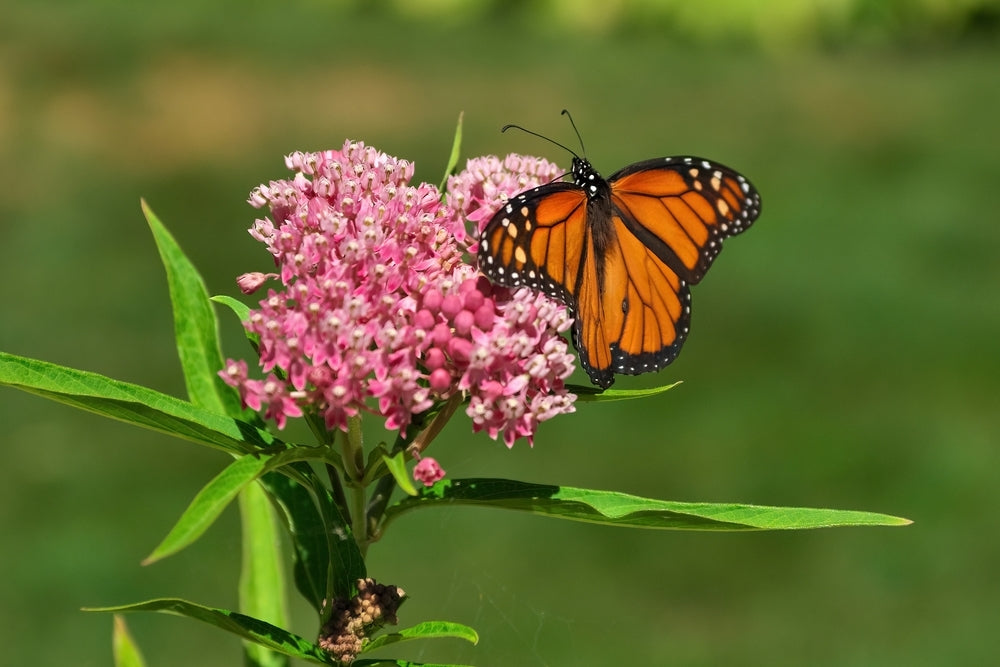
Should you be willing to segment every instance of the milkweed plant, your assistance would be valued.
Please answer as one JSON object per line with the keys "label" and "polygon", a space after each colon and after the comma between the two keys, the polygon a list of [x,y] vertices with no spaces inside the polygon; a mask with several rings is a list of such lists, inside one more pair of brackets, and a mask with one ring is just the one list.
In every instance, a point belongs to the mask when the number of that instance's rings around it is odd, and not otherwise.
{"label": "milkweed plant", "polygon": [[[195,497],[144,564],[165,558],[194,543],[229,504],[238,499],[244,534],[239,610],[230,610],[172,597],[88,610],[115,613],[116,659],[121,667],[145,664],[121,619],[124,612],[162,612],[189,617],[242,637],[245,665],[287,665],[289,657],[326,665],[418,665],[404,658],[383,657],[407,641],[447,638],[477,643],[477,631],[456,621],[405,623],[406,581],[383,581],[366,567],[366,556],[394,522],[410,512],[449,505],[489,506],[555,518],[643,528],[690,530],[773,530],[855,525],[903,525],[906,519],[864,512],[662,501],[615,492],[487,478],[453,479],[429,452],[445,423],[455,418],[509,447],[532,443],[539,423],[611,400],[649,398],[669,389],[603,391],[567,384],[576,358],[563,335],[573,323],[565,306],[536,291],[494,286],[479,272],[474,258],[480,229],[511,196],[561,177],[565,170],[543,159],[516,155],[473,158],[459,171],[460,123],[442,186],[414,182],[415,164],[351,140],[334,150],[292,154],[284,159],[289,175],[254,188],[248,202],[261,212],[248,231],[269,252],[273,270],[249,271],[235,281],[252,305],[231,296],[210,297],[199,274],[149,207],[142,207],[166,270],[187,396],[185,400],[95,374],[0,352],[0,383],[227,453],[233,458]],[[290,544],[295,589],[316,613],[314,636],[300,637],[287,630],[282,538]],[[247,350],[227,359],[221,352],[214,306],[244,323]],[[302,420],[316,440],[305,444],[280,439],[289,420]],[[379,421],[394,438],[393,442],[364,442],[362,422]]]}

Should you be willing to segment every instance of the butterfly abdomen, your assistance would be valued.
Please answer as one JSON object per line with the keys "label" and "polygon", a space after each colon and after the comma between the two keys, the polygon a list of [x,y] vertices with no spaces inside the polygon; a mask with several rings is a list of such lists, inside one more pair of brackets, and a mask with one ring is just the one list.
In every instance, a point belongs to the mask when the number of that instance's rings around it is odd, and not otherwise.
{"label": "butterfly abdomen", "polygon": [[[590,236],[590,244],[584,243],[585,254],[589,248],[592,251],[599,291],[603,292],[605,287],[605,264],[609,248],[613,246],[615,233],[612,223],[611,189],[608,183],[592,166],[586,159],[574,158],[572,168],[573,180],[587,195],[586,233]],[[573,292],[579,294],[579,286]],[[582,271],[579,280],[583,279]]]}

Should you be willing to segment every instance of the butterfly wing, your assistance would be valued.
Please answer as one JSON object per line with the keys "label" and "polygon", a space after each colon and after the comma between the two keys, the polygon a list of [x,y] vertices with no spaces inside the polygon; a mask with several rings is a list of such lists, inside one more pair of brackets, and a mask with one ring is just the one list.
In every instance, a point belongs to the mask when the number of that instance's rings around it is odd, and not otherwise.
{"label": "butterfly wing", "polygon": [[609,307],[619,290],[613,289],[610,293],[603,288],[599,264],[605,250],[595,247],[592,222],[588,214],[588,198],[583,189],[573,183],[557,182],[538,187],[512,198],[487,224],[480,237],[479,258],[480,269],[494,282],[510,287],[524,286],[542,291],[566,304],[574,317],[573,342],[580,355],[581,363],[594,384],[607,388],[613,381],[613,354],[611,346],[621,331],[621,306]]}
{"label": "butterfly wing", "polygon": [[612,202],[629,232],[688,283],[695,284],[701,280],[719,253],[724,239],[742,232],[751,225],[760,213],[760,195],[745,177],[726,166],[696,157],[672,157],[648,160],[627,166],[609,178]]}
{"label": "butterfly wing", "polygon": [[676,358],[689,331],[691,292],[686,282],[633,234],[620,216],[616,215],[605,221],[610,233],[603,235],[607,242],[594,255],[602,258],[594,262],[592,272],[588,263],[578,296],[577,314],[574,329],[574,343],[580,352],[582,364],[594,384],[607,389],[613,382],[615,373],[634,375],[659,370]]}
{"label": "butterfly wing", "polygon": [[560,182],[541,186],[513,198],[493,216],[481,235],[479,252],[480,268],[492,281],[510,287],[524,286],[540,290],[568,305],[574,316],[573,341],[580,354],[581,364],[594,384],[606,388],[613,383],[615,373],[636,374],[660,369],[675,358],[687,333],[690,310],[690,292],[682,279],[629,231],[620,216],[611,217],[609,202],[589,203],[585,192],[575,184]]}
{"label": "butterfly wing", "polygon": [[[723,240],[748,228],[760,213],[760,197],[749,181],[731,169],[698,157],[659,158],[633,164],[617,172],[605,183],[585,161],[574,162],[575,183],[560,182],[543,185],[516,196],[489,221],[480,238],[480,269],[495,282],[511,287],[525,286],[542,291],[568,305],[574,316],[573,342],[580,354],[581,364],[594,384],[607,389],[613,382],[615,373],[638,374],[661,369],[676,358],[686,338],[690,323],[691,301],[689,285],[700,281],[718,254]],[[598,185],[589,198],[583,186]]]}
{"label": "butterfly wing", "polygon": [[587,223],[587,198],[583,191],[571,182],[555,182],[529,190],[511,199],[505,207],[500,209],[487,224],[480,237],[479,264],[483,273],[496,283],[510,287],[524,286],[541,291],[561,301],[575,311],[576,298],[587,253],[592,254]]}

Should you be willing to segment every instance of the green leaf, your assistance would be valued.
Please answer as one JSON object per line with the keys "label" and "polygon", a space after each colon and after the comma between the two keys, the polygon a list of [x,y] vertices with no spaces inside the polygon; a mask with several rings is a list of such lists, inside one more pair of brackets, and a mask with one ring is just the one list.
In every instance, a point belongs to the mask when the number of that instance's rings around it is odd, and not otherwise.
{"label": "green leaf", "polygon": [[232,453],[240,454],[283,444],[268,432],[243,421],[208,411],[176,398],[141,386],[114,380],[101,375],[0,352],[0,384],[16,388],[107,417]]}
{"label": "green leaf", "polygon": [[297,589],[320,615],[323,610],[323,605],[328,593],[330,554],[331,550],[324,519],[312,494],[303,486],[280,474],[270,473],[261,478],[261,482],[274,499],[282,520],[289,532],[294,552],[294,562],[293,575]]}
{"label": "green leaf", "polygon": [[433,621],[421,623],[411,627],[380,635],[365,645],[361,652],[365,653],[392,644],[418,639],[459,638],[476,645],[480,638],[474,629],[463,624],[441,621]]}
{"label": "green leaf", "polygon": [[[129,605],[98,608],[85,608],[84,611],[121,613],[140,612],[155,612],[187,617],[210,624],[277,653],[319,664],[332,665],[340,664],[314,643],[274,625],[253,617],[223,609],[212,608],[176,598],[150,600]],[[442,622],[428,622],[384,636],[388,639],[377,638],[362,650],[367,650],[411,639],[447,637],[464,639],[473,643],[479,641],[475,631],[459,624]],[[373,667],[384,666],[407,667],[464,667],[468,666],[416,662],[400,659],[359,659],[352,663],[353,667]],[[131,665],[116,665],[116,667],[134,667]]]}
{"label": "green leaf", "polygon": [[145,667],[145,662],[140,650],[128,630],[123,617],[117,614],[113,615],[113,654],[115,667]]}
{"label": "green leaf", "polygon": [[[279,627],[287,626],[289,622],[285,589],[285,576],[278,527],[268,495],[260,484],[248,484],[239,494],[242,542],[242,560],[239,584],[240,613],[263,620]],[[277,653],[255,643],[244,642],[245,664],[254,667],[287,667],[289,663],[287,656]]]}
{"label": "green leaf", "polygon": [[[175,398],[140,386],[113,380],[103,376],[0,352],[0,383],[128,423],[189,440],[234,454],[246,454],[273,447],[279,448],[285,445],[266,431],[236,419],[212,413]],[[367,576],[364,560],[349,528],[330,495],[308,464],[300,461],[284,472],[303,480],[303,485],[281,474],[266,473],[261,480],[281,508],[281,517],[288,527],[295,546],[295,584],[320,614],[324,601],[332,595],[343,598],[351,598],[356,581]]]}
{"label": "green leaf", "polygon": [[471,667],[468,665],[445,663],[434,663],[414,662],[402,659],[397,659],[385,658],[383,659],[360,659],[351,663],[351,667]]}
{"label": "green leaf", "polygon": [[251,308],[244,303],[234,298],[227,295],[212,296],[210,300],[230,308],[237,317],[240,322],[246,322],[249,318]]}
{"label": "green leaf", "polygon": [[[349,599],[357,593],[357,580],[367,577],[367,570],[363,555],[354,537],[351,527],[328,491],[325,487],[320,486],[321,493],[317,494],[317,501],[324,528],[330,554],[330,559],[325,565],[327,569],[327,598]],[[330,611],[329,604],[325,612]]]}
{"label": "green leaf", "polygon": [[449,158],[442,181],[439,187],[439,191],[444,193],[447,185],[448,177],[454,173],[457,167],[461,153],[462,131],[464,112],[460,112],[453,141],[452,149]]}
{"label": "green leaf", "polygon": [[173,311],[176,343],[189,397],[192,403],[208,410],[236,417],[241,416],[243,412],[238,393],[217,375],[224,363],[218,337],[218,323],[202,278],[175,240],[143,200],[142,209],[153,235],[166,272]]}
{"label": "green leaf", "polygon": [[694,503],[653,500],[621,493],[536,484],[500,479],[466,479],[462,480],[443,480],[428,489],[422,489],[418,497],[406,497],[386,511],[387,521],[417,507],[440,505],[468,505],[518,510],[565,519],[613,525],[661,529],[694,530],[777,530],[848,526],[897,526],[912,523],[907,519],[869,512],[823,509],[777,507],[727,503]]}
{"label": "green leaf", "polygon": [[[250,307],[237,299],[224,295],[218,295],[210,299],[215,302],[230,308],[237,317],[241,323],[246,322],[250,316]],[[260,338],[259,334],[244,330],[246,337],[255,351],[259,349],[259,342]]]}
{"label": "green leaf", "polygon": [[250,454],[242,456],[228,466],[201,490],[166,537],[142,563],[147,565],[177,552],[189,545],[202,535],[241,490],[264,474],[296,461],[315,460],[325,460],[327,448],[296,446],[274,454]]}
{"label": "green leaf", "polygon": [[356,581],[367,576],[365,562],[349,526],[330,495],[306,463],[297,463],[292,466],[305,480],[305,487],[284,476],[271,473],[264,476],[261,481],[272,495],[290,532],[295,553],[294,574],[296,587],[321,616],[324,611],[324,601],[331,596],[346,599],[354,596]]}
{"label": "green leaf", "polygon": [[602,390],[592,386],[580,385],[567,385],[567,390],[577,395],[579,402],[604,402],[645,398],[663,393],[679,385],[681,381],[670,384],[651,388],[637,389],[612,389]]}
{"label": "green leaf", "polygon": [[406,466],[405,452],[401,451],[392,456],[382,455],[381,458],[386,467],[392,475],[398,485],[404,492],[410,496],[417,496],[417,491],[412,482],[408,473]]}
{"label": "green leaf", "polygon": [[317,645],[299,636],[261,620],[234,611],[208,607],[177,598],[167,598],[146,601],[129,605],[98,608],[84,608],[85,611],[120,613],[127,612],[157,612],[187,617],[207,623],[277,652],[319,664],[336,665],[337,663]]}

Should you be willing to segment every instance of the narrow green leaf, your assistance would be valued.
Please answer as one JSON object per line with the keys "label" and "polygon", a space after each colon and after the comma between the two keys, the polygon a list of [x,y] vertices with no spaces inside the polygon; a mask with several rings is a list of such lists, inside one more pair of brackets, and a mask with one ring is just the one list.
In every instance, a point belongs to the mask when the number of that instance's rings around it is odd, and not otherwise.
{"label": "narrow green leaf", "polygon": [[458,119],[451,152],[439,190],[443,193],[447,185],[448,177],[454,173],[458,164],[461,152],[462,131],[464,112],[460,112]]}
{"label": "narrow green leaf", "polygon": [[604,402],[645,398],[663,393],[679,385],[681,381],[670,384],[651,388],[637,389],[612,389],[602,390],[592,386],[578,385],[568,385],[567,389],[572,393],[576,394],[579,402]]}
{"label": "narrow green leaf", "polygon": [[107,417],[232,453],[242,453],[283,444],[268,432],[245,422],[200,408],[190,403],[139,385],[117,381],[98,374],[76,370],[50,363],[0,352],[0,384],[16,388]]}
{"label": "narrow green leaf", "polygon": [[364,646],[362,653],[368,652],[388,645],[418,639],[456,638],[468,641],[474,645],[478,643],[479,637],[474,629],[463,624],[441,621],[434,621],[421,623],[411,627],[380,635]]}
{"label": "narrow green leaf", "polygon": [[[313,607],[319,616],[322,612],[328,589],[331,548],[324,519],[312,494],[303,486],[280,474],[270,473],[261,478],[261,483],[274,499],[282,520],[289,532],[294,551],[293,572],[296,588]],[[310,469],[304,473],[309,481],[318,483]]]}
{"label": "narrow green leaf", "polygon": [[[240,510],[242,534],[242,560],[239,584],[240,613],[263,620],[279,627],[289,625],[286,596],[285,576],[278,527],[268,495],[260,484],[249,484],[243,488],[238,497]],[[249,667],[289,667],[288,657],[252,642],[244,642],[245,662]]]}
{"label": "narrow green leaf", "polygon": [[243,412],[238,393],[217,375],[224,363],[218,337],[218,323],[202,278],[176,241],[146,203],[142,201],[142,209],[154,238],[166,272],[173,310],[176,344],[190,400],[193,404],[211,411],[239,418]]}
{"label": "narrow green leaf", "polygon": [[[209,412],[173,397],[136,385],[117,381],[95,374],[0,352],[0,383],[121,421],[178,437],[235,454],[242,454],[285,445],[266,431],[241,421]],[[281,507],[281,516],[292,536],[296,554],[294,571],[297,587],[318,612],[322,613],[324,601],[332,595],[349,599],[356,581],[366,576],[365,563],[348,525],[329,494],[307,463],[294,463],[289,468],[305,486],[282,474],[266,473],[262,481]]]}
{"label": "narrow green leaf", "polygon": [[[250,307],[234,298],[223,295],[212,297],[213,301],[230,308],[237,317],[241,323],[246,322],[250,316]],[[251,346],[255,352],[259,350],[260,340],[259,334],[248,331],[244,328],[245,335]]]}
{"label": "narrow green leaf", "polygon": [[462,480],[443,480],[428,489],[422,489],[418,497],[406,497],[385,512],[388,521],[407,511],[423,506],[448,505],[468,505],[518,510],[565,519],[621,526],[683,530],[780,530],[848,526],[897,526],[912,523],[907,519],[869,512],[823,509],[778,507],[728,503],[720,504],[661,501],[614,492],[534,484],[502,479],[466,479]]}
{"label": "narrow green leaf", "polygon": [[113,615],[113,655],[115,667],[145,667],[145,662],[140,650],[129,632],[123,617],[117,614]]}
{"label": "narrow green leaf", "polygon": [[410,479],[406,466],[405,452],[401,451],[392,456],[382,455],[381,459],[400,487],[404,492],[410,496],[417,496],[417,491]]}
{"label": "narrow green leaf", "polygon": [[232,462],[200,491],[165,538],[142,563],[147,565],[175,553],[188,546],[200,537],[243,488],[266,473],[297,461],[316,460],[325,460],[328,449],[319,447],[296,446],[273,454],[254,453],[245,455]]}
{"label": "narrow green leaf", "polygon": [[318,487],[323,491],[317,495],[317,504],[326,529],[325,533],[331,558],[327,564],[327,598],[348,599],[357,593],[357,581],[367,576],[366,563],[347,520],[325,487]]}
{"label": "narrow green leaf", "polygon": [[[241,324],[249,319],[250,308],[238,300],[228,296],[222,295],[210,298],[214,302],[227,307],[237,315]],[[264,423],[260,414],[247,409],[242,413],[245,420],[258,426],[263,427]],[[244,333],[252,348],[255,354],[259,354],[260,338],[259,334],[249,332],[244,327]]]}
{"label": "narrow green leaf", "polygon": [[284,476],[271,473],[264,476],[261,481],[274,498],[291,535],[295,553],[294,574],[296,586],[321,617],[324,611],[324,603],[330,596],[347,599],[354,595],[356,581],[367,576],[365,562],[351,530],[329,493],[306,463],[297,463],[292,466],[305,481],[305,487]]}
{"label": "narrow green leaf", "polygon": [[120,613],[131,612],[156,612],[187,617],[209,624],[283,654],[321,664],[336,665],[337,663],[317,645],[299,636],[261,620],[234,611],[208,607],[177,598],[164,598],[127,605],[97,608],[84,608],[85,611]]}
{"label": "narrow green leaf", "polygon": [[351,663],[351,667],[472,667],[468,665],[448,663],[432,663],[416,662],[400,659],[382,658],[384,659],[360,659]]}
{"label": "narrow green leaf", "polygon": [[219,295],[211,297],[211,301],[218,303],[227,307],[235,314],[241,323],[249,320],[250,311],[250,307],[244,303],[234,298],[227,295]]}

